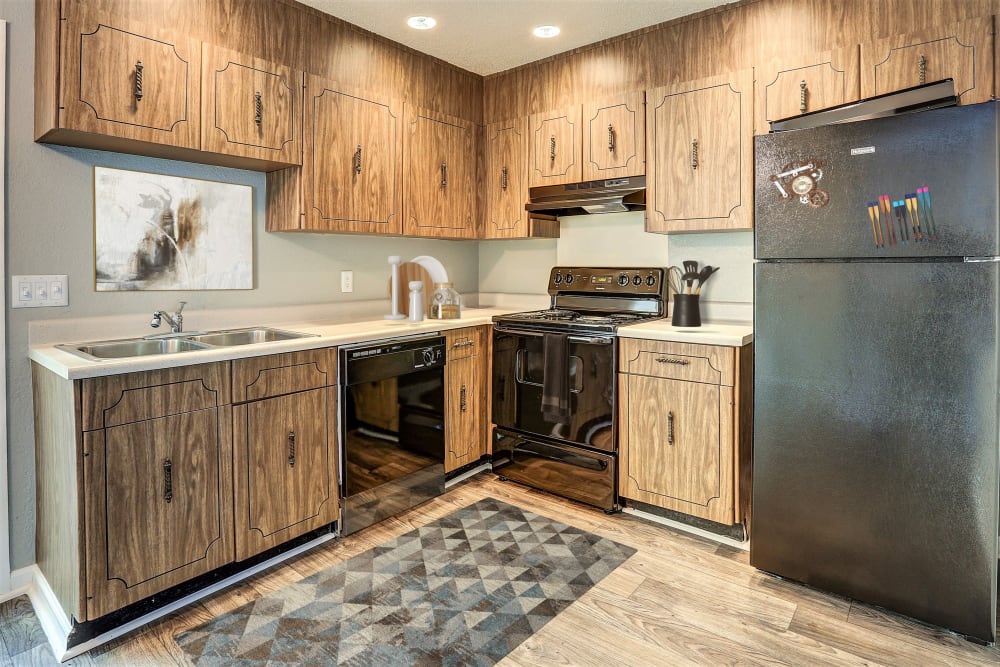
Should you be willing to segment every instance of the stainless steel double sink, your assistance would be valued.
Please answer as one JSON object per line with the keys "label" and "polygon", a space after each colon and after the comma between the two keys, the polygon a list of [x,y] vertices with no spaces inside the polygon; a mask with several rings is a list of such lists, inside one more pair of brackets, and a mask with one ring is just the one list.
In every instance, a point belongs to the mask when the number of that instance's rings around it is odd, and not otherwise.
{"label": "stainless steel double sink", "polygon": [[265,327],[255,327],[204,332],[179,333],[145,337],[72,344],[56,345],[57,348],[91,361],[109,360],[152,355],[162,355],[217,348],[288,340],[313,336],[316,335]]}

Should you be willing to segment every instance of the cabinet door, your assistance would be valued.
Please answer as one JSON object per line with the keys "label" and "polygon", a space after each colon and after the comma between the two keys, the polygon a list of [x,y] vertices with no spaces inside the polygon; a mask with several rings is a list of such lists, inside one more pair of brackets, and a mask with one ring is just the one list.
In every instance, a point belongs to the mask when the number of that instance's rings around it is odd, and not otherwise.
{"label": "cabinet door", "polygon": [[85,10],[76,4],[71,6],[62,27],[61,50],[61,92],[60,127],[107,136],[189,148],[199,148],[201,46],[195,40]]}
{"label": "cabinet door", "polygon": [[752,161],[752,69],[725,75],[658,88],[647,92],[647,198],[646,231],[664,233],[693,231],[752,229],[753,166]]}
{"label": "cabinet door", "polygon": [[956,94],[961,104],[971,104],[991,100],[994,89],[994,51],[993,16],[966,21],[920,32],[883,39],[861,46],[861,97],[870,97],[948,78],[954,78]]}
{"label": "cabinet door", "polygon": [[528,215],[524,207],[528,196],[526,179],[527,161],[527,137],[526,120],[492,123],[487,126],[485,142],[486,154],[486,171],[484,179],[485,201],[486,208],[484,237],[492,239],[505,238],[522,238],[528,236]]}
{"label": "cabinet door", "polygon": [[477,237],[475,206],[477,131],[474,123],[443,114],[410,107],[407,112],[404,153],[403,191],[405,218],[404,231],[405,235],[447,238],[473,238]]}
{"label": "cabinet door", "polygon": [[335,388],[323,388],[251,402],[234,408],[234,452],[236,547],[236,560],[242,560],[339,519],[336,488]]}
{"label": "cabinet door", "polygon": [[628,498],[729,525],[735,522],[733,491],[733,392],[732,387],[624,374],[620,376],[621,403],[620,494]]}
{"label": "cabinet door", "polygon": [[583,104],[583,133],[582,138],[583,180],[595,180],[643,175],[645,171],[645,120],[644,93],[639,91],[599,102]]}
{"label": "cabinet door", "polygon": [[855,101],[860,98],[860,79],[859,46],[847,48],[819,53],[806,57],[783,61],[773,61],[757,69],[755,99],[757,110],[755,117],[756,135],[769,133],[771,122]]}
{"label": "cabinet door", "polygon": [[230,406],[226,406],[144,420],[84,433],[85,514],[87,549],[86,579],[88,619],[96,618],[233,561],[232,526],[232,464]]}
{"label": "cabinet door", "polygon": [[289,68],[209,44],[203,44],[202,94],[202,150],[263,160],[277,167],[301,164],[301,133],[300,129],[302,73]]}
{"label": "cabinet door", "polygon": [[529,172],[528,183],[529,187],[575,183],[582,180],[581,154],[581,122],[582,114],[580,105],[552,112],[534,114],[529,117]]}
{"label": "cabinet door", "polygon": [[302,192],[304,199],[303,229],[311,231],[398,234],[402,232],[401,214],[401,115],[395,102],[344,88],[337,83],[306,74],[304,99]]}
{"label": "cabinet door", "polygon": [[446,412],[445,430],[446,436],[445,472],[449,472],[479,459],[481,455],[481,438],[479,421],[480,405],[480,383],[483,379],[478,375],[479,357],[472,356],[455,359],[449,359],[445,374]]}

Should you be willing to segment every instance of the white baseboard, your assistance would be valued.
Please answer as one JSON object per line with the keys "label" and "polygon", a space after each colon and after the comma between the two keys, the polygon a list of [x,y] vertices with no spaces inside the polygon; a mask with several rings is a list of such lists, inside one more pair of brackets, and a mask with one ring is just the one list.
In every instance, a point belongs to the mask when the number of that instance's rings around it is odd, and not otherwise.
{"label": "white baseboard", "polygon": [[743,550],[749,550],[749,541],[741,541],[704,530],[684,523],[669,519],[647,512],[630,507],[625,507],[622,512],[633,515],[639,518],[702,537],[729,546]]}

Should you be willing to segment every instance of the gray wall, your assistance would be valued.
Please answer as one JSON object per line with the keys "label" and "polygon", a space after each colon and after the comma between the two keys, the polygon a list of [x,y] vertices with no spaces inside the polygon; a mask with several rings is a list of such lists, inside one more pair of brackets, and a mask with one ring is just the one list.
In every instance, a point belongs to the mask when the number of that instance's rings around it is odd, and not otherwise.
{"label": "gray wall", "polygon": [[[386,298],[388,274],[387,256],[395,253],[407,258],[427,253],[441,260],[460,293],[475,293],[478,279],[478,243],[466,241],[435,241],[318,234],[269,234],[264,231],[265,176],[259,173],[110,153],[50,146],[33,142],[33,96],[34,2],[30,0],[0,0],[0,18],[10,21],[8,87],[7,274],[5,281],[9,303],[10,274],[68,274],[70,307],[8,310],[9,433],[8,437],[11,562],[14,569],[34,563],[34,456],[30,369],[27,357],[27,324],[30,320],[135,313],[137,318],[148,320],[152,309],[172,309],[178,299],[187,300],[191,309],[260,307]],[[92,166],[96,165],[246,184],[254,186],[255,289],[239,291],[97,293],[94,289],[93,206]],[[339,270],[354,270],[355,292],[341,294]]]}

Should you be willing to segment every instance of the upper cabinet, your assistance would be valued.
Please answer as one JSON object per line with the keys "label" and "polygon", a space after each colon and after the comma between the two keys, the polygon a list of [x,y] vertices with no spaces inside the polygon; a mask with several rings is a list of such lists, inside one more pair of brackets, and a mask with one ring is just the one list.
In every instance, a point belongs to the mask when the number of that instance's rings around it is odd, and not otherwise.
{"label": "upper cabinet", "polygon": [[812,56],[785,61],[773,61],[757,68],[755,98],[757,109],[755,116],[755,134],[769,133],[771,122],[859,100],[860,93],[859,49],[857,45],[848,48],[818,53]]}
{"label": "upper cabinet", "polygon": [[659,233],[751,229],[753,208],[752,123],[753,70],[743,70],[729,74],[657,88],[646,93],[647,165],[647,197],[646,230]]}
{"label": "upper cabinet", "polygon": [[529,168],[528,183],[529,187],[575,183],[582,180],[581,153],[581,124],[582,111],[580,105],[547,113],[532,114],[529,118]]}
{"label": "upper cabinet", "polygon": [[301,163],[302,73],[292,69],[206,43],[203,47],[202,100],[202,150],[243,156],[285,165]]}
{"label": "upper cabinet", "polygon": [[645,171],[645,121],[644,92],[638,91],[600,102],[583,104],[582,160],[583,180],[596,180],[644,175]]}
{"label": "upper cabinet", "polygon": [[861,97],[870,97],[952,77],[955,82],[955,90],[961,104],[971,104],[991,100],[994,90],[994,51],[993,18],[989,16],[913,33],[894,36],[861,46]]}
{"label": "upper cabinet", "polygon": [[527,197],[527,129],[525,119],[515,121],[491,123],[486,127],[485,140],[485,169],[483,187],[485,204],[484,231],[485,238],[512,238],[528,236],[528,215],[524,207]]}
{"label": "upper cabinet", "polygon": [[469,121],[430,111],[408,107],[404,133],[403,199],[404,221],[404,235],[440,238],[477,238],[476,205],[477,126]]}

